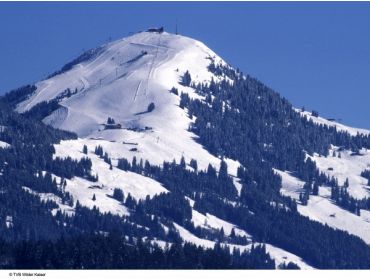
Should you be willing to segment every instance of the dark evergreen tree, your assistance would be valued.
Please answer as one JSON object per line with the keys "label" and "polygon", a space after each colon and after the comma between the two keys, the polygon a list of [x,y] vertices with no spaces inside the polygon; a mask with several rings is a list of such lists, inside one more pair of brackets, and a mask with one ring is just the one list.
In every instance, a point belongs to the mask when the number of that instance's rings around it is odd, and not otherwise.
{"label": "dark evergreen tree", "polygon": [[124,195],[122,190],[118,188],[114,188],[113,197],[115,199],[118,201],[123,202],[124,200]]}
{"label": "dark evergreen tree", "polygon": [[186,164],[184,156],[182,156],[180,161],[180,165],[182,168],[186,168]]}
{"label": "dark evergreen tree", "polygon": [[313,185],[312,194],[317,196],[319,193],[319,187],[320,187],[318,183],[318,182],[315,181]]}
{"label": "dark evergreen tree", "polygon": [[191,76],[189,72],[190,71],[186,71],[182,77],[181,80],[181,84],[185,86],[190,86],[191,82],[192,78],[191,80]]}
{"label": "dark evergreen tree", "polygon": [[83,153],[87,155],[88,153],[88,149],[86,145],[84,145],[83,148]]}
{"label": "dark evergreen tree", "polygon": [[108,116],[107,123],[107,124],[111,124],[109,125],[115,124],[115,120],[113,118],[109,117]]}
{"label": "dark evergreen tree", "polygon": [[198,164],[196,160],[195,159],[191,159],[190,162],[190,164],[189,164],[194,170],[196,173],[198,170]]}

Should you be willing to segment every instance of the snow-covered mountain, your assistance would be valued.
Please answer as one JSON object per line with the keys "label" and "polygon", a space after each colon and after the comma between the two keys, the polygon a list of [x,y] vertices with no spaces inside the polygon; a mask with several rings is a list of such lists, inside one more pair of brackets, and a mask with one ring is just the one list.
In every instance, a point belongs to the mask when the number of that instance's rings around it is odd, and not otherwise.
{"label": "snow-covered mountain", "polygon": [[[25,112],[40,102],[60,98],[63,108],[47,117],[44,121],[52,126],[73,131],[82,137],[95,137],[109,116],[113,118],[124,127],[169,126],[167,130],[173,131],[179,126],[183,126],[183,119],[173,105],[178,105],[178,97],[167,93],[174,86],[189,93],[189,88],[180,87],[180,78],[188,69],[192,74],[193,79],[199,82],[208,82],[215,77],[207,70],[210,60],[225,64],[222,59],[200,42],[186,37],[166,33],[142,32],[130,37],[110,43],[91,51],[92,55],[86,60],[73,66],[70,70],[36,84],[37,88],[35,94],[17,106],[17,112]],[[155,110],[149,114],[145,114],[151,101],[155,103]],[[62,96],[68,89],[73,92],[72,96],[64,98]]]}
{"label": "snow-covered mountain", "polygon": [[[200,94],[191,86],[182,80],[190,72],[192,84],[207,84],[224,81],[232,84],[233,80],[224,73],[217,75],[209,69],[211,63],[226,69],[234,69],[201,42],[183,36],[161,32],[141,32],[132,36],[103,45],[86,53],[47,79],[36,83],[36,91],[26,99],[16,105],[16,111],[20,113],[28,112],[38,105],[57,102],[58,106],[43,117],[43,122],[54,127],[74,132],[80,137],[75,140],[67,140],[55,145],[55,157],[80,159],[86,156],[82,147],[87,146],[87,156],[92,160],[92,172],[99,177],[93,187],[91,182],[83,178],[75,177],[67,181],[66,190],[83,205],[92,208],[96,206],[103,212],[109,212],[122,216],[131,215],[128,208],[111,197],[114,188],[119,188],[139,200],[159,194],[169,192],[168,188],[154,179],[135,173],[117,168],[119,158],[148,160],[151,164],[162,165],[164,161],[170,162],[174,160],[178,162],[184,157],[188,169],[192,170],[190,160],[195,159],[200,170],[206,170],[209,164],[219,170],[221,158],[212,154],[196,140],[199,136],[188,130],[197,117],[188,114],[188,109],[180,107],[180,93],[186,93],[191,98],[205,101],[206,96]],[[342,229],[363,239],[366,243],[370,244],[370,211],[362,210],[359,216],[342,209],[333,202],[327,187],[323,186],[319,188],[319,195],[310,199],[307,205],[297,205],[300,214],[335,228]],[[349,193],[359,199],[368,197],[368,188],[361,172],[370,166],[370,151],[363,148],[361,156],[353,156],[349,150],[342,150],[342,158],[335,157],[332,153],[340,148],[333,146],[328,157],[323,157],[316,154],[308,157],[315,161],[319,170],[337,178],[342,184],[347,177],[351,183]],[[204,215],[192,208],[192,223],[200,227],[222,229],[229,236],[233,228],[237,235],[244,236],[251,240],[253,236],[232,223],[208,213]],[[305,183],[287,171],[274,169],[282,178],[282,186],[281,193],[298,201],[303,189]],[[301,258],[277,247],[267,244],[267,249],[278,265],[284,262],[292,261],[302,268],[313,268]],[[215,241],[200,238],[179,225],[173,223],[183,240],[207,247],[214,247]],[[338,130],[346,131],[355,136],[357,132],[366,134],[370,132],[351,128],[313,116],[307,112],[301,112],[302,117],[306,117],[321,125],[336,126]],[[237,172],[240,163],[236,160],[224,158],[236,189],[239,195],[242,187]],[[58,196],[45,193],[38,193],[42,200],[54,200],[62,210],[73,215],[75,206],[64,205]],[[112,161],[112,166],[94,153],[97,146],[101,146]],[[250,245],[245,246],[228,244],[231,248],[248,249]],[[36,193],[25,185],[24,191]],[[186,197],[194,209],[194,201]],[[59,181],[60,177],[53,175]]]}
{"label": "snow-covered mountain", "polygon": [[[206,169],[209,163],[218,169],[220,159],[212,155],[194,140],[198,137],[187,130],[192,121],[184,110],[179,107],[180,97],[170,92],[171,88],[176,87],[178,91],[188,93],[194,98],[204,99],[191,87],[182,85],[181,78],[186,71],[191,72],[193,82],[209,83],[212,79],[221,80],[207,69],[210,62],[226,65],[224,61],[201,42],[183,36],[166,33],[148,32],[141,32],[132,36],[113,42],[91,51],[93,55],[86,60],[73,66],[70,70],[35,84],[37,88],[35,93],[17,106],[16,111],[23,113],[42,102],[58,99],[60,107],[42,120],[46,123],[60,129],[76,132],[80,136],[79,140],[66,141],[56,146],[56,156],[81,158],[85,155],[81,153],[83,145],[87,145],[93,160],[93,170],[99,175],[99,179],[104,186],[127,185],[125,192],[129,192],[137,199],[163,191],[160,187],[151,187],[144,191],[140,180],[133,184],[127,184],[127,179],[119,169],[114,176],[114,171],[107,170],[107,177],[103,167],[96,167],[93,151],[100,144],[116,164],[116,159],[124,157],[131,160],[134,156],[154,164],[161,164],[165,161],[179,160],[183,157],[188,161],[196,158],[200,169]],[[227,158],[230,175],[235,176],[239,163]],[[113,118],[116,124],[122,125],[122,129],[104,129],[108,118]],[[148,107],[152,102],[156,108],[148,113]],[[64,95],[69,90],[74,93],[69,96]],[[237,180],[235,180],[236,187],[240,189]]]}
{"label": "snow-covered mountain", "polygon": [[[112,158],[123,156],[130,158],[134,156],[148,160],[152,163],[160,164],[164,161],[180,160],[182,156],[189,160],[193,158],[198,160],[201,169],[205,169],[209,163],[218,166],[220,160],[211,155],[200,145],[194,141],[195,135],[187,131],[191,121],[185,110],[179,107],[180,96],[170,93],[171,88],[176,87],[179,93],[184,92],[194,98],[205,99],[196,93],[193,88],[181,84],[181,78],[187,70],[191,73],[193,82],[208,83],[213,79],[221,80],[207,69],[210,62],[227,65],[222,59],[202,43],[187,37],[167,33],[141,32],[132,36],[113,42],[91,51],[92,55],[87,60],[73,66],[70,70],[36,84],[37,90],[30,98],[18,104],[16,110],[21,113],[29,110],[38,103],[57,99],[61,107],[43,119],[45,123],[57,128],[75,132],[84,140],[103,139],[102,145],[108,149]],[[109,118],[113,118],[115,123],[121,125],[123,129],[103,129]],[[228,164],[232,175],[236,175],[238,163],[230,160]],[[156,108],[148,113],[148,107],[152,102]],[[74,92],[68,98],[65,94],[68,90]],[[87,141],[86,144],[96,145],[97,141]],[[131,152],[131,148],[137,148],[136,152]]]}

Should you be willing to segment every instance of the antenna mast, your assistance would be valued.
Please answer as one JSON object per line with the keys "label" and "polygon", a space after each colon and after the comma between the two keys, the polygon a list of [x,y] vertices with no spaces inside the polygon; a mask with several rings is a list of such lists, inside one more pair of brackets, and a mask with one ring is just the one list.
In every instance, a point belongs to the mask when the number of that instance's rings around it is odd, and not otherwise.
{"label": "antenna mast", "polygon": [[176,19],[175,32],[176,35],[178,35],[178,28],[177,17]]}

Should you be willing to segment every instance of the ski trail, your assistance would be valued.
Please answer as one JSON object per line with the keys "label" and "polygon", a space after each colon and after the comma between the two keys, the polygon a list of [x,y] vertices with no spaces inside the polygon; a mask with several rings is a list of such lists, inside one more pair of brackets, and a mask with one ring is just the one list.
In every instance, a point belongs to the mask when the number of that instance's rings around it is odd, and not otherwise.
{"label": "ski trail", "polygon": [[[142,47],[150,47],[155,48],[170,49],[169,47],[163,46],[155,45],[144,43],[131,42],[130,44],[132,45],[136,45]],[[161,34],[158,35],[161,36]]]}
{"label": "ski trail", "polygon": [[156,66],[153,70],[151,74],[151,78],[150,76],[151,79],[155,78],[157,72],[160,67],[161,66],[167,62],[170,56],[166,51],[165,55],[164,59],[163,59],[158,62],[157,62]]}
{"label": "ski trail", "polygon": [[133,101],[135,102],[138,95],[138,93],[142,82],[140,79],[140,82],[138,84],[134,97]]}
{"label": "ski trail", "polygon": [[87,92],[88,91],[92,88],[90,83],[86,78],[85,76],[81,76],[80,81],[83,85],[82,89],[80,91],[82,95],[82,96],[86,96]]}
{"label": "ski trail", "polygon": [[84,75],[83,77],[82,75],[81,80],[83,83],[85,88],[88,88],[90,85],[89,81],[88,81]]}
{"label": "ski trail", "polygon": [[144,93],[145,96],[147,96],[147,94],[149,86],[149,81],[152,75],[153,70],[155,61],[157,58],[160,45],[161,35],[162,34],[159,34],[158,41],[155,52],[155,56],[154,54],[148,73],[148,75],[146,81],[146,87]]}

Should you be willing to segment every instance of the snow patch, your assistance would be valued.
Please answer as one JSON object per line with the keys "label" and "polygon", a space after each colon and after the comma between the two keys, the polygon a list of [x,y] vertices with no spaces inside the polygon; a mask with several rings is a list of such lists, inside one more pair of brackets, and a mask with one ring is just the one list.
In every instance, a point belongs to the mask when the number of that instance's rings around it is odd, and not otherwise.
{"label": "snow patch", "polygon": [[[277,269],[280,264],[292,262],[297,264],[301,269],[314,269],[313,267],[307,264],[304,260],[299,257],[284,250],[276,247],[269,244],[265,244],[266,246],[266,250],[275,261],[276,267]],[[188,242],[206,248],[214,248],[216,242],[208,240],[199,238],[184,228],[175,223],[174,222],[174,226],[183,240],[184,242]],[[231,253],[234,248],[240,250],[241,252],[250,250],[253,244],[256,245],[261,245],[258,243],[256,243],[245,245],[223,244],[222,242],[221,246],[227,246],[230,250]]]}
{"label": "snow patch", "polygon": [[215,216],[208,213],[204,215],[195,210],[192,210],[192,220],[193,224],[197,227],[197,226],[205,228],[211,228],[221,230],[222,227],[225,233],[228,237],[231,233],[232,229],[234,229],[235,234],[242,237],[244,236],[251,240],[251,235],[250,235],[246,232],[245,231],[240,229],[235,225],[225,221]]}
{"label": "snow patch", "polygon": [[[325,225],[326,224],[330,227],[346,231],[363,239],[366,243],[370,244],[370,212],[365,210],[361,210],[360,217],[336,205],[331,199],[331,192],[329,187],[319,187],[319,196],[315,196],[311,195],[306,206],[299,204],[297,205],[297,209],[300,214]],[[278,170],[275,170],[278,174],[282,176],[282,188],[281,190],[282,194],[286,195],[298,200],[300,190],[303,188],[304,182],[294,177],[287,172],[283,172]]]}
{"label": "snow patch", "polygon": [[[93,173],[98,175],[98,182],[91,182],[84,179],[76,177],[72,179],[76,186],[72,189],[68,189],[76,199],[84,198],[84,201],[89,201],[89,199],[85,197],[88,193],[92,197],[93,192],[97,195],[105,197],[113,194],[113,188],[119,188],[123,190],[125,197],[129,192],[136,200],[145,199],[148,194],[151,197],[157,194],[168,192],[168,190],[155,180],[132,172],[122,170],[114,167],[110,171],[110,166],[94,153],[95,146],[105,143],[111,143],[107,141],[95,141],[84,139],[75,140],[63,141],[59,144],[55,145],[56,152],[53,157],[58,157],[65,158],[69,156],[75,159],[80,159],[87,156],[92,162],[92,169]],[[110,156],[115,155],[114,144],[111,150],[104,147],[104,150],[108,152]],[[88,156],[82,153],[83,144],[88,144]],[[93,185],[96,185],[100,188],[88,188]],[[113,158],[113,162],[116,163],[117,158]],[[111,204],[111,198],[106,203]],[[92,201],[87,204],[92,204]]]}
{"label": "snow patch", "polygon": [[298,210],[300,214],[308,217],[313,220],[326,224],[331,227],[346,231],[349,233],[357,236],[364,240],[366,243],[370,244],[370,212],[365,210],[361,210],[361,216],[358,216],[348,211],[341,208],[333,203],[330,199],[330,191],[326,188],[320,187],[318,192],[323,194],[319,196],[310,196],[307,206],[298,205]]}
{"label": "snow patch", "polygon": [[0,141],[0,148],[4,149],[9,148],[10,148],[11,145],[3,141]]}
{"label": "snow patch", "polygon": [[[366,169],[370,169],[370,150],[366,149],[360,150],[360,155],[354,155],[351,151],[345,150],[341,150],[337,147],[334,146],[329,152],[329,156],[326,157],[315,154],[310,158],[315,161],[318,169],[326,174],[330,177],[334,176],[338,181],[339,185],[343,185],[347,177],[349,180],[349,186],[348,191],[351,196],[355,198],[360,199],[370,197],[370,187],[367,186],[368,180],[361,176],[361,172]],[[336,156],[333,156],[334,152]],[[340,153],[340,158],[338,157]]]}
{"label": "snow patch", "polygon": [[291,172],[278,170],[279,169],[274,169],[275,173],[281,176],[282,180],[282,187],[280,191],[282,195],[290,197],[297,200],[299,199],[299,194],[302,192],[305,182],[293,176]]}

